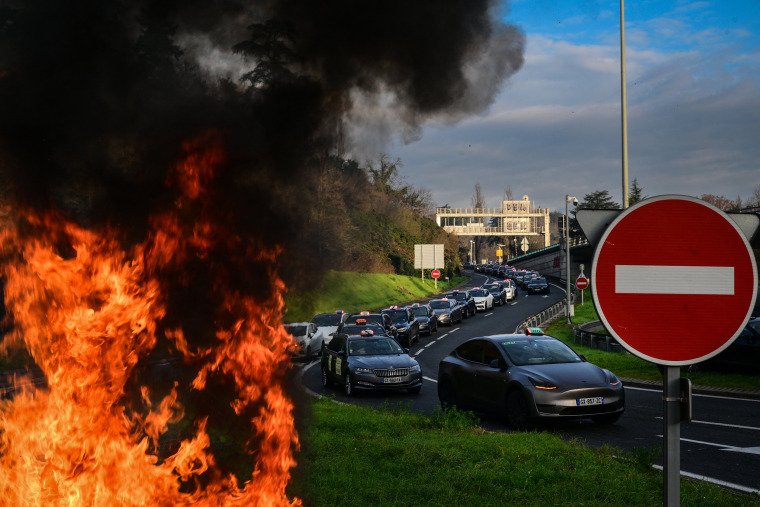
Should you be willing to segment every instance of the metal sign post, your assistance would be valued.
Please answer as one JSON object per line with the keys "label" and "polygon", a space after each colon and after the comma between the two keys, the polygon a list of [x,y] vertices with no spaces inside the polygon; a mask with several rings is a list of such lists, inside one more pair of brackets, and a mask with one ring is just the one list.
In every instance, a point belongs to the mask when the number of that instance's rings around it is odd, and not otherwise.
{"label": "metal sign post", "polygon": [[663,506],[680,506],[680,405],[682,400],[680,390],[680,367],[676,366],[662,367],[663,379],[663,410],[664,416],[663,429],[665,442],[664,451],[664,473]]}
{"label": "metal sign post", "polygon": [[[680,366],[697,363],[710,359],[729,346],[740,333],[749,319],[757,296],[757,268],[749,240],[759,228],[756,216],[753,224],[743,219],[736,220],[710,204],[691,197],[671,195],[654,197],[635,204],[615,216],[598,215],[599,220],[589,220],[589,241],[596,244],[591,273],[592,293],[600,319],[616,341],[634,355],[658,365],[663,376],[664,487],[663,502],[667,507],[680,505],[680,422],[691,420],[691,388],[688,379],[680,379]],[[661,248],[661,238],[669,238],[669,249]],[[606,229],[596,226],[609,219]],[[651,326],[652,320],[658,324],[656,333]]]}

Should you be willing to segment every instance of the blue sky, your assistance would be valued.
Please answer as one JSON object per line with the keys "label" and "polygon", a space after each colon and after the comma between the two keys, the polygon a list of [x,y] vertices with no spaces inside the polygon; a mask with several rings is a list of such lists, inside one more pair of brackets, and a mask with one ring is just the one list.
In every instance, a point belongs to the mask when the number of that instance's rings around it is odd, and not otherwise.
{"label": "blue sky", "polygon": [[[449,125],[444,122],[427,124],[419,141],[406,145],[396,141],[385,153],[402,160],[402,173],[410,184],[430,189],[435,205],[469,206],[478,181],[485,191],[488,206],[498,206],[508,187],[517,199],[527,194],[538,206],[564,210],[564,194],[581,197],[596,190],[608,190],[615,201],[622,202],[620,98],[620,5],[618,0],[512,0],[505,12],[505,21],[520,28],[526,36],[525,64],[509,79],[487,113]],[[760,0],[695,1],[675,0],[628,0],[625,4],[625,18],[628,125],[629,184],[635,177],[646,195],[681,194],[698,196],[706,193],[747,200],[760,183]]]}

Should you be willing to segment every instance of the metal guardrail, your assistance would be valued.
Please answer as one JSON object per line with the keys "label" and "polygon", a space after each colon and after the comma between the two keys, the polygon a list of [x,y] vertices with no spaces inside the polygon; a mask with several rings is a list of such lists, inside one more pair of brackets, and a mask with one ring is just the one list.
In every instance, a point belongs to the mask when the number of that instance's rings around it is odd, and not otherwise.
{"label": "metal guardrail", "polygon": [[597,333],[584,329],[584,325],[595,324],[598,322],[592,322],[579,325],[573,328],[573,341],[578,344],[591,348],[609,352],[622,353],[628,353],[611,335]]}
{"label": "metal guardrail", "polygon": [[529,327],[538,327],[560,316],[566,316],[566,298],[564,298],[559,301],[522,321],[515,329],[515,333],[519,334]]}

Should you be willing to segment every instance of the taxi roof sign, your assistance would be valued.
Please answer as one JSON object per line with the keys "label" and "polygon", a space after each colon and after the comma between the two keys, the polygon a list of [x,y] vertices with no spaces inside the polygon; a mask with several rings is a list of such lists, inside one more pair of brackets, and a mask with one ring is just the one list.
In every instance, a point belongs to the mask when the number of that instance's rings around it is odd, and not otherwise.
{"label": "taxi roof sign", "polygon": [[543,335],[543,331],[541,328],[537,327],[529,327],[525,329],[525,333],[526,335],[537,336],[541,336]]}

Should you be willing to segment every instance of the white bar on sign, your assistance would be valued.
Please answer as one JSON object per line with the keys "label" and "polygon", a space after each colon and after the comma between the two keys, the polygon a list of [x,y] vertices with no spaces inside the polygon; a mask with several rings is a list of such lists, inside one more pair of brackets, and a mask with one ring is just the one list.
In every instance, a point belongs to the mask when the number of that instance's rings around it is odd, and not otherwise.
{"label": "white bar on sign", "polygon": [[615,293],[644,294],[673,294],[734,295],[734,268],[722,266],[672,266],[650,265],[615,265]]}

